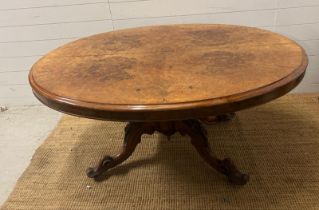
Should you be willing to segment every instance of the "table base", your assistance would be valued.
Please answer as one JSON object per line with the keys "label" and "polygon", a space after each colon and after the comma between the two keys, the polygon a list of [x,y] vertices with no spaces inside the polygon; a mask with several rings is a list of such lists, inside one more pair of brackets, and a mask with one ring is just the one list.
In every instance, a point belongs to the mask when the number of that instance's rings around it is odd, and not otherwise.
{"label": "table base", "polygon": [[140,141],[143,134],[148,134],[150,135],[157,131],[169,137],[178,131],[182,136],[186,135],[190,136],[192,144],[204,160],[212,167],[219,172],[225,175],[232,184],[243,185],[247,183],[249,179],[249,175],[241,173],[234,164],[233,161],[228,158],[222,160],[217,158],[213,153],[208,143],[207,132],[203,126],[202,123],[212,124],[212,122],[230,120],[235,114],[227,114],[218,116],[205,118],[207,119],[195,120],[169,121],[165,122],[129,122],[125,128],[125,133],[124,142],[121,153],[115,156],[106,156],[102,158],[97,166],[88,168],[86,172],[88,177],[92,178],[96,178],[98,177],[109,169],[112,168],[126,160],[133,152]]}

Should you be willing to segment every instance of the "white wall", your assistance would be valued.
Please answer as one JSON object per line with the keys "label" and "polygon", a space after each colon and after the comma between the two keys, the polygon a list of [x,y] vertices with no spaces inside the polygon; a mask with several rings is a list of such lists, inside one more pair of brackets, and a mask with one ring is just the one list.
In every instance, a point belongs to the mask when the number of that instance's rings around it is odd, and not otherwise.
{"label": "white wall", "polygon": [[312,92],[319,91],[319,0],[194,0],[5,0],[0,0],[0,105],[26,105],[39,104],[32,94],[27,81],[28,71],[33,63],[41,56],[60,45],[87,35],[124,28],[147,25],[177,23],[221,23],[236,24],[260,27],[281,33],[290,37],[305,47],[310,59],[310,63],[307,74],[303,82],[295,91],[302,92]]}

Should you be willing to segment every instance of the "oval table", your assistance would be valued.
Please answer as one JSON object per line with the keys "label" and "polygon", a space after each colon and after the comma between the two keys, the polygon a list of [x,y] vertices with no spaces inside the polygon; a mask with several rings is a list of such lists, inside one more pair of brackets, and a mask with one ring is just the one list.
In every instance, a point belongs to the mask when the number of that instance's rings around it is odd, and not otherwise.
{"label": "oval table", "polygon": [[33,65],[29,78],[34,94],[42,103],[56,110],[73,115],[89,118],[116,121],[128,121],[125,131],[124,145],[121,153],[115,156],[105,156],[96,167],[88,168],[87,175],[92,178],[96,178],[104,172],[126,160],[132,153],[144,134],[152,134],[156,131],[169,136],[176,132],[190,136],[191,142],[198,152],[207,163],[219,172],[227,176],[230,182],[237,184],[245,184],[250,177],[240,172],[230,159],[218,159],[210,149],[203,124],[230,119],[234,112],[270,101],[284,95],[296,86],[303,78],[308,62],[307,56],[302,48],[292,40],[278,34],[257,28],[229,25],[195,24],[193,25],[177,25],[155,26],[121,30],[95,35],[72,42],[52,51]]}

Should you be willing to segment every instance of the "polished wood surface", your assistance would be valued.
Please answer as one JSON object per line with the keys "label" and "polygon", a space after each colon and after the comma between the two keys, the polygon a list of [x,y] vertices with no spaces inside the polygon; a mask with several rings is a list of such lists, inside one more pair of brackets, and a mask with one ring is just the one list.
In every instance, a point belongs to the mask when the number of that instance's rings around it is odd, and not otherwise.
{"label": "polished wood surface", "polygon": [[228,113],[266,102],[282,95],[289,91],[299,83],[302,78],[308,62],[304,50],[294,42],[285,37],[268,31],[249,27],[225,25],[174,25],[170,26],[157,26],[123,30],[100,34],[79,40],[58,48],[42,58],[32,68],[29,77],[35,95],[45,104],[55,109],[72,114],[93,118],[136,121],[198,118],[221,113]]}
{"label": "polished wood surface", "polygon": [[242,185],[247,183],[249,176],[240,172],[229,158],[219,159],[212,153],[202,122],[208,124],[227,121],[234,117],[233,112],[269,101],[287,93],[302,80],[308,63],[304,50],[294,42],[280,35],[260,29],[240,26],[220,25],[174,25],[170,26],[156,26],[116,31],[93,36],[76,41],[56,49],[38,61],[32,68],[29,78],[35,96],[46,105],[57,110],[75,115],[97,119],[130,121],[125,131],[124,144],[121,152],[115,156],[104,156],[96,167],[87,168],[87,175],[91,178],[98,178],[105,172],[126,160],[132,153],[144,134],[151,134],[157,131],[169,136],[176,132],[189,136],[193,145],[202,158],[213,168],[227,176],[230,182]]}

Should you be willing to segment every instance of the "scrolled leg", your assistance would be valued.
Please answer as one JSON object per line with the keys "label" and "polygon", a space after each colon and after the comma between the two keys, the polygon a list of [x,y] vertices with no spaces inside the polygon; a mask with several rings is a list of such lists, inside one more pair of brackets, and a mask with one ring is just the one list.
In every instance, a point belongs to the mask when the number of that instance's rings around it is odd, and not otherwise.
{"label": "scrolled leg", "polygon": [[212,167],[219,172],[227,176],[231,183],[241,185],[246,184],[249,179],[249,176],[240,172],[231,160],[227,158],[223,160],[218,159],[211,150],[208,141],[206,131],[199,120],[185,120],[183,121],[155,122],[142,123],[140,122],[132,122],[127,125],[125,129],[125,135],[124,142],[121,153],[115,156],[105,156],[96,167],[87,168],[87,176],[91,178],[96,178],[109,169],[114,167],[126,160],[134,151],[137,145],[141,140],[141,136],[144,134],[152,134],[157,131],[166,135],[166,136],[170,136],[177,131],[183,135],[189,135],[191,139],[191,142],[203,159]]}
{"label": "scrolled leg", "polygon": [[190,136],[192,145],[194,146],[197,151],[206,162],[212,167],[219,172],[223,174],[228,177],[229,181],[234,184],[243,185],[247,183],[249,179],[249,175],[241,173],[230,159],[227,158],[223,160],[218,159],[213,153],[210,148],[205,130],[200,122],[196,120],[189,120],[181,122],[179,126],[179,130],[181,134],[186,134]]}
{"label": "scrolled leg", "polygon": [[136,123],[130,122],[125,128],[125,135],[124,142],[121,153],[113,157],[114,156],[108,156],[108,155],[101,159],[99,163],[96,167],[91,167],[86,170],[86,172],[87,176],[91,178],[95,178],[99,176],[103,173],[107,171],[108,169],[112,168],[126,160],[134,151],[137,145],[141,140],[141,136],[145,133],[151,134],[155,131],[154,130],[151,124],[140,123]]}

